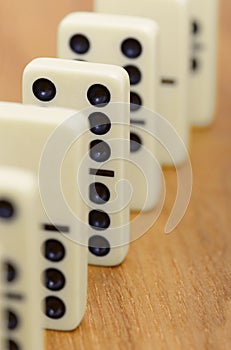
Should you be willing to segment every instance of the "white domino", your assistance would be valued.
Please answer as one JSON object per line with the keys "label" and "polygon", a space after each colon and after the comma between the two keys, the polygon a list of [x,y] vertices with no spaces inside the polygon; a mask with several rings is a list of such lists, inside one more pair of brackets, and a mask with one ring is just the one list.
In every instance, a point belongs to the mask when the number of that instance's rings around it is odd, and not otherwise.
{"label": "white domino", "polygon": [[28,172],[14,168],[10,168],[0,167],[0,244],[2,253],[0,257],[1,285],[0,283],[0,313],[2,317],[0,345],[1,343],[1,349],[10,349],[39,350],[43,349],[43,339],[41,306],[40,302],[41,298],[41,285],[39,272],[41,272],[41,260],[39,256],[39,229],[36,215],[36,211],[39,201],[39,195],[38,188],[35,176]]}
{"label": "white domino", "polygon": [[[190,39],[189,22],[189,0],[121,0],[94,0],[94,8],[96,12],[141,16],[155,20],[159,26],[160,30],[160,66],[158,80],[158,97],[157,112],[165,118],[172,124],[187,147],[189,143],[189,125],[188,101],[189,69],[189,43]],[[172,161],[162,147],[159,147],[159,159],[162,164],[171,165]],[[185,153],[182,148],[174,159],[176,164],[182,163],[185,159]],[[173,139],[171,147],[175,147]]]}
{"label": "white domino", "polygon": [[[48,109],[14,103],[8,103],[0,102],[0,164],[7,166],[19,167],[32,171],[37,178],[41,165],[45,173],[45,178],[49,180],[64,145],[78,137],[76,141],[64,157],[62,166],[59,170],[61,174],[57,171],[49,182],[42,183],[39,189],[41,193],[45,190],[45,194],[52,204],[51,208],[43,207],[40,202],[36,212],[36,223],[40,240],[37,251],[42,261],[42,269],[36,271],[36,275],[47,277],[42,282],[42,292],[43,304],[45,308],[42,323],[43,327],[58,330],[71,330],[78,326],[84,315],[86,303],[87,277],[87,244],[83,244],[88,232],[86,223],[87,221],[86,208],[77,183],[77,173],[82,159],[88,152],[88,138],[83,133],[88,126],[85,117],[72,110],[54,108]],[[59,132],[60,137],[54,150],[53,158],[49,162],[40,164],[41,158],[46,150],[48,141],[54,139],[54,131]],[[72,211],[79,217],[78,221],[74,215],[70,215],[68,210],[64,210],[62,200],[57,200],[57,188],[54,181],[60,181],[63,194]],[[85,179],[84,185],[88,187],[88,174],[82,174]],[[37,303],[42,304],[38,299]],[[72,120],[77,118],[77,122]],[[38,183],[39,178],[35,181]]]}
{"label": "white domino", "polygon": [[125,70],[117,66],[82,62],[71,60],[40,58],[29,63],[25,69],[23,76],[23,103],[36,104],[42,106],[53,106],[74,108],[85,111],[90,130],[89,135],[90,139],[89,150],[90,168],[89,211],[89,264],[110,266],[119,264],[125,259],[128,250],[129,236],[129,203],[127,203],[126,186],[123,182],[127,177],[124,159],[128,159],[129,155],[129,78]]}
{"label": "white domino", "polygon": [[206,126],[210,124],[214,116],[216,96],[216,78],[217,34],[218,12],[218,0],[191,0],[190,4],[192,45],[191,52],[191,66],[190,89],[190,99],[189,103],[190,107],[190,115],[191,123],[196,126]]}
{"label": "white domino", "polygon": [[[157,24],[152,20],[144,18],[116,15],[100,14],[89,12],[77,12],[67,15],[61,22],[58,29],[58,57],[66,59],[78,59],[93,62],[118,65],[126,69],[130,78],[131,91],[130,95],[131,107],[131,127],[130,140],[131,138],[130,157],[131,161],[129,171],[129,180],[134,190],[133,192],[130,206],[131,210],[150,210],[157,204],[159,197],[161,187],[159,170],[156,165],[155,159],[155,142],[154,137],[149,136],[150,131],[153,135],[156,127],[154,118],[146,118],[144,107],[155,112],[157,103],[157,80],[159,43],[158,39],[159,35],[159,30]],[[147,149],[152,154],[152,158],[148,155]],[[144,177],[138,169],[143,169]]]}

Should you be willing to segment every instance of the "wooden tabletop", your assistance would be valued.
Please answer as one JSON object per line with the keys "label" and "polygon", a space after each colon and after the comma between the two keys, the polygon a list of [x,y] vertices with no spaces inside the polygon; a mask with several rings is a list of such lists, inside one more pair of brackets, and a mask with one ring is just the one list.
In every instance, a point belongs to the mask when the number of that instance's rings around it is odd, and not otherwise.
{"label": "wooden tabletop", "polygon": [[[220,0],[220,10],[218,76],[217,88],[218,94],[217,110],[214,123],[210,128],[192,131],[191,159],[194,179],[191,201],[186,214],[182,221],[170,235],[164,234],[164,226],[169,215],[176,192],[176,175],[173,169],[163,170],[167,186],[167,197],[159,220],[144,236],[132,243],[128,257],[120,267],[111,268],[89,267],[88,305],[84,319],[80,327],[72,332],[46,332],[46,350],[63,350],[160,349],[192,349],[227,350],[231,349],[231,155],[231,4],[230,0]],[[54,56],[56,45],[56,29],[59,22],[67,13],[79,10],[91,10],[91,2],[86,0],[44,1],[21,0],[0,2],[0,78],[0,101],[21,101],[21,77],[24,66],[33,58],[40,56]]]}

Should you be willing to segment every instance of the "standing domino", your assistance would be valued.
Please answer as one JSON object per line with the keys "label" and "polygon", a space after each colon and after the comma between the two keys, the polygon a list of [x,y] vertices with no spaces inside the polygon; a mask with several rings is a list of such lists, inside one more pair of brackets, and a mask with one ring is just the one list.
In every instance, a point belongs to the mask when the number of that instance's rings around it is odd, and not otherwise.
{"label": "standing domino", "polygon": [[23,103],[36,104],[42,106],[60,106],[83,110],[90,125],[90,133],[89,154],[90,164],[89,171],[92,182],[89,188],[89,215],[88,219],[90,235],[89,240],[89,263],[97,265],[119,265],[127,255],[129,238],[129,208],[125,192],[126,186],[122,181],[127,178],[124,159],[129,159],[129,81],[128,76],[124,69],[116,66],[57,59],[41,58],[32,61],[25,69],[23,77]]}
{"label": "standing domino", "polygon": [[0,344],[1,342],[1,349],[8,349],[39,350],[43,349],[43,342],[41,308],[40,302],[41,298],[41,285],[39,271],[41,271],[41,260],[38,253],[39,241],[39,229],[36,215],[36,211],[39,201],[38,187],[34,175],[14,168],[6,168],[0,167],[0,244],[2,252],[0,259],[1,282],[0,287],[0,311],[2,319]]}
{"label": "standing domino", "polygon": [[[46,151],[48,139],[52,140],[58,132],[59,137],[54,152],[53,160],[42,165],[47,179],[51,176],[62,151],[62,147],[78,137],[75,143],[67,153],[62,166],[59,170],[62,175],[60,181],[65,199],[73,211],[83,222],[82,226],[76,218],[63,208],[62,202],[57,200],[57,189],[53,183],[60,177],[59,172],[55,173],[52,181],[43,184],[46,193],[52,204],[51,210],[43,207],[41,201],[36,209],[36,224],[38,228],[40,244],[38,245],[36,254],[40,255],[42,262],[42,270],[38,269],[35,274],[43,278],[42,294],[45,310],[42,325],[46,328],[61,330],[71,330],[78,326],[85,312],[87,283],[87,251],[86,246],[72,242],[78,238],[83,242],[88,233],[86,222],[86,208],[79,191],[77,184],[77,172],[83,157],[88,153],[88,138],[82,134],[86,131],[87,125],[85,117],[71,110],[53,108],[48,109],[14,103],[6,103],[0,102],[0,161],[1,165],[24,168],[32,172],[38,178],[39,166],[42,154]],[[87,174],[81,174],[86,180],[79,179],[87,189],[88,186]],[[73,121],[73,117],[78,118],[77,122]],[[52,221],[49,219],[52,213]],[[31,234],[37,234],[32,230]],[[37,303],[41,304],[38,299]],[[52,133],[56,130],[56,134]]]}
{"label": "standing domino", "polygon": [[191,76],[190,79],[190,117],[192,125],[201,126],[206,126],[210,124],[214,115],[216,95],[215,89],[216,83],[216,57],[218,10],[218,0],[191,0],[191,12],[192,38]]}
{"label": "standing domino", "polygon": [[[148,210],[153,208],[158,202],[161,187],[159,170],[154,160],[155,156],[155,141],[149,132],[153,134],[156,128],[154,118],[150,119],[145,116],[145,110],[142,106],[153,111],[156,110],[157,95],[158,47],[158,36],[159,32],[158,27],[154,21],[149,19],[143,18],[115,15],[99,14],[88,12],[79,12],[67,15],[61,22],[58,31],[58,57],[66,59],[81,59],[93,62],[119,65],[125,68],[129,75],[131,88],[130,98],[131,104],[131,129],[130,138],[131,142],[130,153],[130,159],[143,170],[145,179],[141,176],[141,172],[137,171],[137,167],[129,163],[129,178],[134,190],[132,197],[130,209],[134,210]],[[147,149],[152,155],[152,157],[148,157]]]}
{"label": "standing domino", "polygon": [[[189,24],[189,0],[142,0],[94,0],[94,8],[96,12],[122,14],[141,16],[147,17],[153,19],[158,23],[160,30],[160,67],[158,79],[158,100],[157,111],[173,125],[187,147],[189,142],[188,90],[189,78],[188,66],[189,58],[189,43],[190,39]],[[166,151],[161,146],[159,149],[159,158],[161,163],[168,165],[172,163]],[[178,164],[184,161],[185,153],[183,149],[178,151],[178,155],[175,161]],[[174,149],[175,145],[173,140],[172,148]]]}

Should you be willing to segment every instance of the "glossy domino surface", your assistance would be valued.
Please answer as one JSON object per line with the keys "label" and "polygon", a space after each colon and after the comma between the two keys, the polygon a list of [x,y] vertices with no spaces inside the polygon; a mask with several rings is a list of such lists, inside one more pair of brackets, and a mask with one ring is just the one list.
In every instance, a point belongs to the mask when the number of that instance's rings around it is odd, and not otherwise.
{"label": "glossy domino surface", "polygon": [[[189,45],[190,39],[189,16],[189,0],[146,0],[142,1],[138,0],[94,0],[94,11],[101,13],[109,13],[140,16],[150,18],[156,21],[159,26],[160,32],[160,67],[158,81],[158,99],[157,112],[172,124],[187,147],[189,144],[189,127],[190,125],[188,107],[189,101]],[[172,163],[166,151],[160,146],[158,150],[159,159],[162,164],[170,165]],[[182,148],[175,160],[176,164],[182,163],[185,159],[185,153]],[[176,146],[172,140],[172,147]]]}
{"label": "glossy domino surface", "polygon": [[[29,104],[35,104],[46,107],[50,106],[74,108],[82,110],[88,123],[90,141],[87,145],[89,152],[89,172],[90,178],[89,189],[85,191],[89,194],[88,203],[89,207],[88,214],[89,242],[89,264],[112,266],[120,264],[125,258],[127,254],[130,234],[129,223],[129,206],[123,182],[127,177],[124,159],[129,159],[129,78],[125,70],[117,66],[93,63],[89,63],[62,59],[40,58],[34,60],[28,64],[24,71],[23,78],[23,102]],[[110,172],[114,176],[107,176]]]}
{"label": "glossy domino surface", "polygon": [[[61,22],[58,29],[58,57],[66,59],[75,59],[84,61],[118,65],[124,68],[129,75],[131,92],[130,93],[131,109],[130,107],[131,117],[130,147],[129,180],[134,190],[132,196],[130,206],[131,210],[150,210],[157,204],[160,192],[160,174],[155,162],[156,148],[154,137],[151,137],[150,133],[154,134],[156,127],[154,118],[148,118],[144,108],[154,111],[156,110],[157,102],[157,78],[159,64],[158,60],[159,54],[159,30],[157,24],[152,20],[144,18],[126,16],[102,14],[87,12],[78,12],[67,15]],[[152,159],[149,155],[148,152],[152,153]],[[143,174],[138,169],[142,170]]]}
{"label": "glossy domino surface", "polygon": [[[76,182],[76,174],[83,157],[88,151],[88,140],[84,136],[78,138],[64,158],[60,181],[65,198],[70,207],[79,218],[77,221],[74,215],[70,215],[68,210],[64,210],[61,201],[57,200],[57,188],[53,185],[53,181],[43,183],[43,190],[51,200],[52,206],[48,211],[40,201],[36,211],[36,219],[39,232],[39,243],[37,247],[37,252],[42,262],[42,269],[37,271],[42,283],[42,296],[45,313],[42,323],[45,328],[60,330],[68,330],[76,328],[84,316],[86,302],[87,280],[87,250],[86,245],[77,243],[87,241],[87,218],[85,205]],[[31,171],[36,177],[37,185],[39,180],[40,163],[42,155],[45,151],[47,143],[57,128],[62,125],[59,140],[54,150],[54,157],[44,166],[45,178],[49,177],[56,165],[56,161],[62,149],[62,145],[82,134],[86,130],[87,124],[84,116],[78,115],[78,123],[66,123],[71,117],[75,116],[76,111],[56,108],[47,109],[34,106],[28,106],[15,103],[8,103],[0,102],[0,163],[5,166],[19,167]],[[88,174],[84,174],[83,186],[88,186],[87,178]],[[59,178],[59,172],[53,176]]]}
{"label": "glossy domino surface", "polygon": [[1,278],[0,293],[1,336],[0,341],[2,349],[31,350],[29,349],[40,350],[43,348],[43,339],[41,306],[40,302],[41,298],[41,285],[39,271],[41,271],[41,261],[38,249],[40,240],[39,237],[39,228],[36,213],[39,201],[39,196],[37,184],[34,174],[15,168],[0,167],[0,244],[1,248],[0,263]]}
{"label": "glossy domino surface", "polygon": [[190,117],[192,125],[199,126],[208,126],[212,121],[215,113],[216,93],[216,70],[217,44],[218,6],[218,0],[205,0],[201,1],[197,0],[191,0],[190,6],[191,42],[191,58],[190,65],[191,69],[190,84],[190,96],[189,105]]}

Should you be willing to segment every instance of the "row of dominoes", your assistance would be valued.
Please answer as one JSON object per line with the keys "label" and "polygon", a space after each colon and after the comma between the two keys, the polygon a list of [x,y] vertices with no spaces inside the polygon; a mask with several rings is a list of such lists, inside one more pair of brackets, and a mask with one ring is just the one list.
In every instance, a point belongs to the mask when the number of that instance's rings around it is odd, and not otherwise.
{"label": "row of dominoes", "polygon": [[[61,330],[70,330],[78,326],[84,314],[86,302],[87,280],[87,262],[97,265],[113,266],[122,262],[127,255],[129,238],[129,209],[150,210],[157,204],[160,190],[160,171],[152,159],[156,154],[161,164],[169,164],[169,159],[155,142],[152,132],[158,127],[154,118],[146,118],[145,110],[157,111],[169,120],[187,146],[190,124],[205,125],[210,123],[214,108],[215,62],[215,46],[217,2],[199,4],[195,1],[161,0],[127,1],[95,0],[95,10],[101,12],[111,12],[116,14],[82,13],[69,14],[61,23],[58,32],[58,58],[42,58],[34,60],[26,67],[23,77],[23,105],[11,103],[0,103],[0,184],[1,278],[0,305],[3,322],[1,328],[3,349],[42,349],[42,327]],[[127,203],[127,189],[123,179],[128,179],[134,188],[131,203]],[[175,163],[183,163],[183,154],[179,152]],[[146,184],[136,168],[142,169],[146,179]],[[192,74],[187,74],[191,54]],[[192,23],[192,40],[188,30]],[[189,49],[189,42],[193,44],[193,54]],[[36,281],[35,270],[41,271]],[[190,86],[189,101],[186,92]],[[26,106],[32,103],[39,106]],[[130,155],[129,150],[129,131],[130,135]]]}

